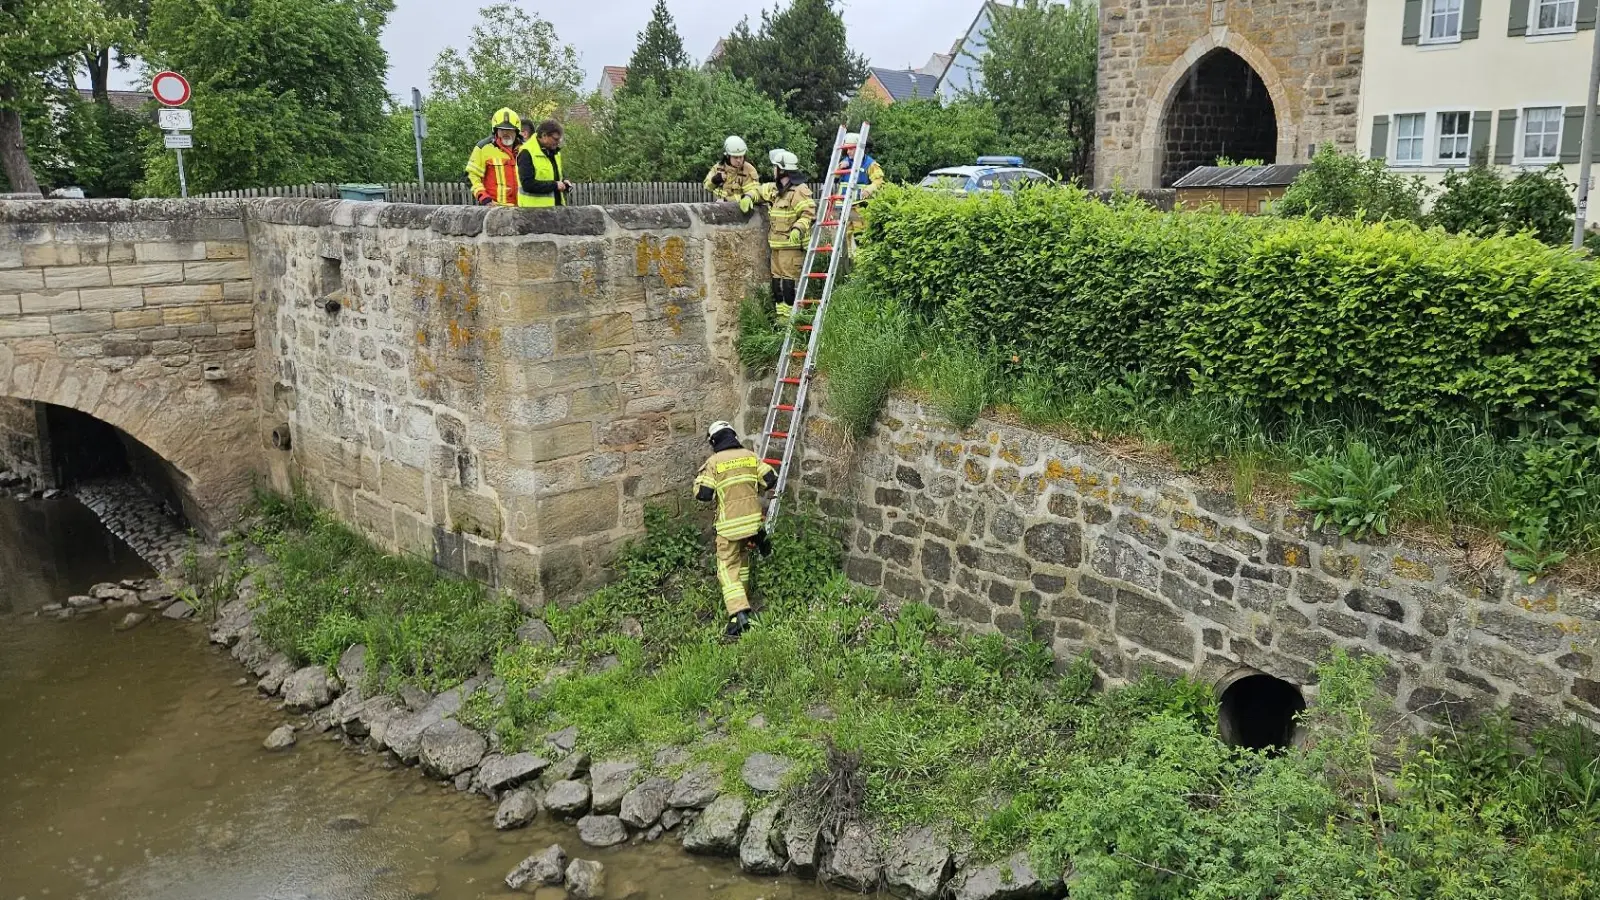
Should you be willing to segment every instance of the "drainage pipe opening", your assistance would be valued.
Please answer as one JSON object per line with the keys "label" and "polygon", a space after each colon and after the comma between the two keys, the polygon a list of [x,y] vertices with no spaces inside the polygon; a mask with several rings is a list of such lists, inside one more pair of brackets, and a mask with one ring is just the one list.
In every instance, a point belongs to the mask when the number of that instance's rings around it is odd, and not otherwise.
{"label": "drainage pipe opening", "polygon": [[1220,699],[1219,730],[1223,739],[1228,745],[1260,750],[1285,750],[1294,744],[1297,730],[1297,716],[1305,710],[1306,704],[1300,689],[1295,685],[1253,669],[1242,669],[1231,674],[1218,683],[1217,688]]}

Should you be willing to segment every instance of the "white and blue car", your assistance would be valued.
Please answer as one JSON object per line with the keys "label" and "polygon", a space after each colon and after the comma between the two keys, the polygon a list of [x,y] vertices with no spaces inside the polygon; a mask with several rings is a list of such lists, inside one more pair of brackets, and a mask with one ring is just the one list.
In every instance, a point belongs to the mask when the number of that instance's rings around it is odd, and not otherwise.
{"label": "white and blue car", "polygon": [[920,182],[919,187],[957,193],[967,193],[985,191],[998,191],[1009,192],[1028,185],[1048,185],[1054,183],[1053,179],[1038,170],[1026,167],[1024,159],[1016,156],[983,156],[978,158],[976,165],[941,168],[930,173]]}

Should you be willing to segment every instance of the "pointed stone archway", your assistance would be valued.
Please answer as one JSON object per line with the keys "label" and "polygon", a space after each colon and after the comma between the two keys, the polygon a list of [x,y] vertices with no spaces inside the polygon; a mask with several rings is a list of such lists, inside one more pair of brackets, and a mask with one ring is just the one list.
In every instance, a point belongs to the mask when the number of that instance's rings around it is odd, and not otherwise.
{"label": "pointed stone archway", "polygon": [[[1260,158],[1269,163],[1294,161],[1299,139],[1299,123],[1293,119],[1288,91],[1268,56],[1248,40],[1226,27],[1215,28],[1192,43],[1185,53],[1169,65],[1153,95],[1159,100],[1145,120],[1139,141],[1138,188],[1149,189],[1164,187],[1188,171],[1177,172],[1175,167],[1214,163],[1215,156],[1228,155],[1236,159]],[[1176,125],[1184,147],[1169,149],[1169,140]],[[1272,119],[1270,137],[1261,118],[1268,109]],[[1208,129],[1217,137],[1203,136]],[[1181,121],[1173,121],[1175,110]]]}

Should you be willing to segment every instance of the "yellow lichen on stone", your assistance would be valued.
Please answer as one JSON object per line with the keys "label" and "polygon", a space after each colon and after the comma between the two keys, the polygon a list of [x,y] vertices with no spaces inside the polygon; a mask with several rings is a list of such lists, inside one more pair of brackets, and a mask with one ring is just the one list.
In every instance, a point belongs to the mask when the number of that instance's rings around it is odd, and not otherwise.
{"label": "yellow lichen on stone", "polygon": [[1392,561],[1391,568],[1396,576],[1405,580],[1426,582],[1434,580],[1435,573],[1432,567],[1419,560],[1403,556],[1399,556]]}

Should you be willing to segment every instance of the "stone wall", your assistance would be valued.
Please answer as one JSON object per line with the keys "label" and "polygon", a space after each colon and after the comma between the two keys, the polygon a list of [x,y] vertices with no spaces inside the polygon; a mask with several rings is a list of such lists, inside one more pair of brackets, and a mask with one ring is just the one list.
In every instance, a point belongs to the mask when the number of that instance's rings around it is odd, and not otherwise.
{"label": "stone wall", "polygon": [[1117,183],[1134,188],[1159,187],[1166,164],[1166,118],[1176,93],[1189,78],[1190,69],[1214,51],[1229,51],[1244,59],[1262,79],[1277,115],[1277,155],[1268,162],[1287,163],[1306,160],[1309,147],[1329,141],[1346,150],[1355,149],[1366,0],[1110,0],[1101,4],[1095,184],[1103,189]]}
{"label": "stone wall", "polygon": [[739,304],[749,290],[766,284],[766,253],[760,224],[727,205],[505,210],[274,199],[251,205],[250,238],[258,300],[260,445],[268,448],[272,431],[286,425],[292,442],[288,453],[267,451],[272,480],[282,490],[298,480],[326,505],[385,547],[425,556],[445,568],[512,589],[529,604],[566,597],[598,583],[620,544],[640,531],[646,502],[684,498],[702,458],[706,425],[736,414],[738,377],[733,346]]}
{"label": "stone wall", "polygon": [[256,468],[252,381],[255,338],[250,298],[252,279],[240,201],[37,201],[0,203],[0,396],[55,404],[82,411],[123,430],[172,463],[182,475],[193,507],[209,514],[197,522],[203,529],[225,519],[248,496],[251,474]]}
{"label": "stone wall", "polygon": [[929,603],[954,620],[977,629],[1021,633],[1032,614],[1063,660],[1087,652],[1110,680],[1133,678],[1144,667],[1214,680],[1247,666],[1300,685],[1313,685],[1313,669],[1335,646],[1383,656],[1391,662],[1384,687],[1396,695],[1399,710],[1432,719],[1503,704],[1523,723],[1576,714],[1600,727],[1600,596],[1546,582],[1530,589],[1506,570],[1474,571],[1459,554],[1411,546],[1391,539],[1362,544],[1313,530],[1305,513],[1267,504],[1244,505],[1165,471],[1150,470],[1066,441],[985,420],[959,434],[910,401],[896,401],[845,466],[824,419],[812,420],[802,481],[826,512],[849,523],[849,575],[896,597]]}
{"label": "stone wall", "polygon": [[47,474],[43,461],[41,436],[35,403],[7,397],[0,397],[0,470],[13,472],[37,484],[42,484]]}

